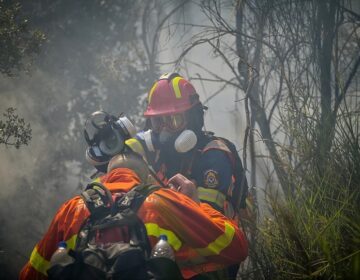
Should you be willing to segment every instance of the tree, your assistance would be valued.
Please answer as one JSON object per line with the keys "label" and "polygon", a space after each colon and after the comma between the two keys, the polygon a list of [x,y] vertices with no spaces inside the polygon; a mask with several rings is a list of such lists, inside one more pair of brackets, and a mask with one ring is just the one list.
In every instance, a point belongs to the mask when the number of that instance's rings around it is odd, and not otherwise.
{"label": "tree", "polygon": [[[179,64],[191,49],[206,44],[213,48],[215,54],[224,61],[233,75],[231,79],[224,78],[217,74],[207,70],[211,78],[203,77],[204,80],[221,83],[226,87],[231,86],[243,93],[250,106],[249,126],[252,136],[256,131],[255,122],[261,133],[261,139],[267,147],[277,176],[286,195],[291,195],[293,186],[289,181],[287,163],[296,168],[299,162],[291,152],[294,142],[281,127],[283,123],[278,117],[284,117],[284,113],[279,109],[285,104],[292,107],[288,108],[300,116],[305,108],[311,110],[316,131],[311,132],[311,140],[318,151],[311,158],[319,169],[326,164],[326,156],[331,150],[337,112],[347,93],[354,87],[360,62],[358,54],[359,45],[356,39],[355,31],[359,24],[357,14],[349,9],[344,1],[299,2],[270,0],[266,1],[238,1],[232,6],[229,1],[209,1],[201,2],[201,7],[212,24],[207,26],[193,26],[200,31],[188,42],[191,42],[179,58]],[[226,6],[237,11],[234,25],[225,15],[227,11]],[[211,97],[222,92],[217,90]],[[238,64],[232,63],[238,57]],[[252,171],[255,171],[255,166],[252,162]],[[300,16],[299,10],[303,11]]]}
{"label": "tree", "polygon": [[[14,76],[20,71],[28,71],[32,60],[35,55],[39,53],[40,47],[45,38],[43,33],[37,30],[30,30],[28,21],[21,13],[21,4],[9,1],[0,0],[0,47],[1,51],[0,56],[0,74],[8,76]],[[14,108],[9,107],[4,114],[6,121],[0,120],[0,144],[4,144],[8,146],[14,146],[18,149],[22,145],[27,145],[31,138],[31,131],[30,124],[25,125],[25,121],[16,114]]]}
{"label": "tree", "polygon": [[27,145],[31,138],[31,131],[30,124],[25,124],[25,121],[17,115],[15,113],[15,109],[10,107],[3,115],[7,121],[4,122],[0,120],[0,144],[4,144],[7,146],[14,146],[18,149],[22,145]]}
{"label": "tree", "polygon": [[34,55],[38,54],[42,43],[45,38],[43,33],[38,30],[30,30],[28,19],[21,14],[21,5],[17,2],[2,0],[0,2],[0,47],[1,51],[0,56],[0,73],[10,76],[15,75],[17,71],[24,70],[28,70],[31,59]]}
{"label": "tree", "polygon": [[[216,56],[228,67],[231,77],[202,68],[208,76],[199,78],[204,81],[221,84],[211,97],[220,94],[224,88],[230,87],[243,94],[244,110],[247,114],[252,179],[249,184],[256,186],[255,173],[257,164],[262,156],[271,159],[272,165],[284,195],[290,201],[300,198],[299,189],[309,200],[321,192],[323,196],[311,211],[320,221],[322,216],[342,211],[340,204],[333,203],[333,209],[325,209],[324,197],[335,200],[350,192],[350,205],[359,200],[359,194],[355,191],[359,176],[355,170],[359,169],[359,134],[358,87],[359,51],[360,47],[357,32],[359,25],[359,15],[351,8],[351,1],[280,1],[272,0],[264,1],[251,0],[247,1],[202,1],[200,6],[209,20],[210,25],[192,25],[198,32],[191,39],[179,59],[179,64],[193,48],[207,44]],[[342,238],[336,250],[339,258],[347,258],[354,253],[352,245]],[[259,279],[264,272],[259,269],[257,256],[252,255],[253,274],[255,279]],[[265,144],[268,154],[261,155],[257,141]],[[228,19],[229,10],[236,11],[235,20]],[[244,147],[247,147],[248,139],[244,139]],[[293,234],[290,242],[297,242]],[[270,167],[269,178],[274,177]],[[302,234],[302,232],[295,232],[295,237]],[[277,185],[273,180],[269,180],[273,186]],[[352,218],[346,214],[344,220]],[[285,251],[282,259],[287,260]],[[299,204],[299,208],[307,206]],[[305,260],[299,266],[304,265]]]}

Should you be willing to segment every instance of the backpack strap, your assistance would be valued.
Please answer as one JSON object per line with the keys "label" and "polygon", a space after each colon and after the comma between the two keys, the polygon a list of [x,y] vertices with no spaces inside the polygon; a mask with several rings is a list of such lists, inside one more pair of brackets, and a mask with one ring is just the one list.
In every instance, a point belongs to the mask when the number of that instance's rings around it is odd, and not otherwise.
{"label": "backpack strap", "polygon": [[156,279],[151,277],[147,262],[150,257],[151,249],[145,225],[136,213],[148,195],[160,188],[159,186],[145,185],[140,185],[135,187],[128,192],[120,192],[119,195],[112,195],[110,191],[102,184],[98,182],[91,182],[81,196],[91,215],[85,220],[79,230],[74,249],[70,249],[68,253],[75,261],[65,264],[60,263],[50,270],[50,279],[61,279],[65,280],[76,279]]}
{"label": "backpack strap", "polygon": [[[141,246],[150,255],[150,247],[145,226],[136,213],[148,195],[160,188],[159,186],[151,185],[139,185],[133,188],[129,192],[121,194],[114,203],[111,192],[102,184],[98,182],[91,182],[81,196],[90,212],[90,217],[84,221],[80,231],[88,233],[91,230],[95,230],[105,228],[110,225],[128,225],[133,229],[130,233],[130,238],[133,244]],[[80,235],[77,241],[76,249],[84,248],[88,240],[86,235],[82,234],[83,236]]]}
{"label": "backpack strap", "polygon": [[116,201],[116,206],[112,208],[117,210],[115,211],[118,212],[125,217],[128,218],[129,224],[133,224],[132,230],[130,232],[130,238],[132,245],[139,246],[144,249],[144,251],[146,254],[146,258],[150,258],[151,248],[150,243],[147,236],[147,231],[141,219],[137,216],[137,212],[148,195],[161,188],[159,186],[151,185],[139,185],[129,191],[122,196]]}
{"label": "backpack strap", "polygon": [[233,171],[235,179],[235,187],[231,195],[230,200],[237,212],[241,209],[246,209],[246,199],[248,195],[248,185],[243,166],[235,145],[232,142],[225,138],[217,137],[221,141],[223,141],[230,151],[232,155],[233,163]]}
{"label": "backpack strap", "polygon": [[161,188],[159,186],[151,185],[139,185],[133,188],[122,196],[116,201],[116,210],[118,211],[122,211],[126,209],[130,209],[134,212],[136,213],[148,195]]}
{"label": "backpack strap", "polygon": [[110,210],[112,206],[113,202],[112,195],[111,193],[104,185],[99,182],[90,182],[87,186],[84,192],[80,195],[91,214],[91,217],[96,217],[107,215]]}

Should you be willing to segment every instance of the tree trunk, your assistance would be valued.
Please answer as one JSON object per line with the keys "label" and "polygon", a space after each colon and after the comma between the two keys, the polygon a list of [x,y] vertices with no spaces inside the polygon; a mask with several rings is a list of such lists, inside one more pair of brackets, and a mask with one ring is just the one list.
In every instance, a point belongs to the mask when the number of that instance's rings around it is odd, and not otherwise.
{"label": "tree trunk", "polygon": [[[291,188],[289,185],[287,173],[284,167],[284,165],[274,143],[270,126],[265,110],[261,105],[260,98],[260,80],[256,78],[252,87],[249,92],[250,105],[252,117],[259,126],[262,136],[262,138],[269,152],[276,173],[285,196],[291,195]],[[254,55],[252,61],[251,60],[252,67],[258,70],[260,69],[261,57],[263,45],[262,41],[264,31],[265,17],[259,16],[257,20],[258,26],[258,30],[256,36],[256,45]],[[240,58],[243,57],[249,61],[250,61],[248,53],[243,44],[241,35],[243,31],[242,29],[241,18],[243,15],[243,1],[237,6],[237,36],[236,34],[237,51]]]}
{"label": "tree trunk", "polygon": [[336,117],[332,114],[332,99],[331,76],[331,67],[334,37],[335,33],[335,18],[337,6],[338,4],[333,0],[326,1],[315,1],[316,11],[315,30],[314,37],[320,75],[320,102],[321,112],[318,130],[317,145],[318,167],[322,171],[326,165],[326,161],[331,148],[334,136],[335,122]]}

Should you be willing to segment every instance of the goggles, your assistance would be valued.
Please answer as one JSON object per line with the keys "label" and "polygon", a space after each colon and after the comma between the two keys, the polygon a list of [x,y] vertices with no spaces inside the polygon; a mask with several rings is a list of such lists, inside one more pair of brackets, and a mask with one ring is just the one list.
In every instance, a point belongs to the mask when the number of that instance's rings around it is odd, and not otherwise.
{"label": "goggles", "polygon": [[182,129],[185,128],[186,124],[185,116],[182,112],[181,114],[178,114],[166,116],[160,116],[152,117],[150,118],[152,129],[155,131],[159,131],[163,128],[166,128],[171,131],[177,131]]}

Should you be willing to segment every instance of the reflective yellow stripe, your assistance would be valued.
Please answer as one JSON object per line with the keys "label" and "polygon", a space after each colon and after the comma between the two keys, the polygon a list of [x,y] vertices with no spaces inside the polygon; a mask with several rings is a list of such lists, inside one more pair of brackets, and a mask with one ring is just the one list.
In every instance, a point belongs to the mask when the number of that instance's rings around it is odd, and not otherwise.
{"label": "reflective yellow stripe", "polygon": [[[31,254],[30,259],[29,261],[32,267],[39,272],[47,276],[47,271],[50,265],[50,262],[40,255],[40,254],[37,249],[37,245],[33,250]],[[77,234],[74,234],[71,238],[66,241],[67,247],[69,249],[74,249],[76,244]]]}
{"label": "reflective yellow stripe", "polygon": [[151,89],[148,95],[148,103],[152,102],[151,101],[152,95],[158,83],[159,82],[156,82]]}
{"label": "reflective yellow stripe", "polygon": [[220,252],[231,244],[235,231],[234,227],[230,224],[225,222],[225,232],[214,241],[209,244],[206,248],[199,248],[195,250],[199,253],[199,254],[203,256],[218,255]]}
{"label": "reflective yellow stripe", "polygon": [[222,209],[224,208],[224,204],[226,199],[226,196],[222,193],[219,191],[215,189],[211,189],[202,187],[198,187],[197,189],[198,191],[198,195],[200,200],[202,200],[214,203]]}
{"label": "reflective yellow stripe", "polygon": [[126,139],[125,144],[128,146],[135,152],[145,157],[145,152],[143,147],[141,143],[135,138],[131,138],[127,140]]}
{"label": "reflective yellow stripe", "polygon": [[181,77],[176,77],[172,79],[172,84],[175,94],[176,98],[179,99],[182,97],[181,92],[179,86],[179,81],[184,79]]}
{"label": "reflective yellow stripe", "polygon": [[167,236],[169,244],[177,251],[179,250],[182,244],[178,237],[172,232],[172,231],[164,229],[158,226],[157,224],[153,223],[146,223],[145,226],[147,230],[147,234],[150,236],[154,236],[158,238],[161,234],[165,234]]}
{"label": "reflective yellow stripe", "polygon": [[75,249],[76,242],[77,238],[77,234],[74,234],[71,238],[66,241],[67,247],[69,249]]}
{"label": "reflective yellow stripe", "polygon": [[93,182],[97,182],[101,183],[100,177],[98,177],[94,179]]}
{"label": "reflective yellow stripe", "polygon": [[38,251],[36,246],[33,250],[31,254],[30,259],[29,261],[32,267],[37,271],[47,276],[47,274],[46,272],[49,267],[49,261],[42,257]]}

